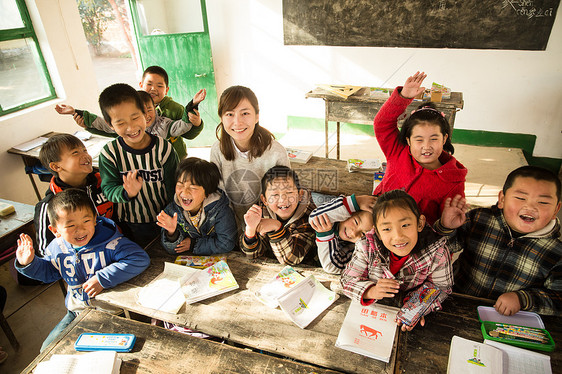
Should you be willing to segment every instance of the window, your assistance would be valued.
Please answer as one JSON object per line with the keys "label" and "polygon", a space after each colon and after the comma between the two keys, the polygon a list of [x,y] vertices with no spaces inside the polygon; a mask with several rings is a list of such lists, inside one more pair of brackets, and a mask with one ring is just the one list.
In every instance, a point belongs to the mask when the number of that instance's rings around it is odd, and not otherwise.
{"label": "window", "polygon": [[49,75],[24,0],[0,0],[0,116],[29,107],[56,97],[55,91]]}

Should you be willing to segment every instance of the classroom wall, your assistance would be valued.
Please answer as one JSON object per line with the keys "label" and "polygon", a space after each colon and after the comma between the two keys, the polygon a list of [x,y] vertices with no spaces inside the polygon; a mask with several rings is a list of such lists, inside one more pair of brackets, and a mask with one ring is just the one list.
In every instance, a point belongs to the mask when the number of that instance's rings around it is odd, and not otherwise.
{"label": "classroom wall", "polygon": [[[79,129],[69,117],[61,117],[53,108],[58,103],[65,102],[68,96],[74,106],[84,108],[96,108],[98,89],[90,57],[80,21],[75,0],[42,0],[32,1],[26,2],[57,92],[60,98],[10,115],[0,117],[0,164],[2,168],[2,176],[0,180],[0,197],[30,204],[35,204],[37,199],[27,176],[23,170],[23,162],[19,156],[8,154],[7,150],[14,145],[24,142],[50,131],[73,132]],[[40,193],[44,193],[47,187],[47,183],[40,183]]]}
{"label": "classroom wall", "polygon": [[304,94],[319,83],[329,83],[393,87],[403,84],[407,76],[419,69],[428,73],[427,84],[436,81],[464,94],[465,108],[456,115],[455,127],[470,130],[533,134],[538,136],[533,156],[562,158],[562,64],[562,10],[558,11],[546,51],[515,51],[355,47],[284,46],[283,38],[282,0],[206,0],[218,94],[232,84],[247,85],[255,91],[260,102],[260,123],[275,131],[284,132],[287,116],[325,117],[323,101],[319,99],[305,99]]}

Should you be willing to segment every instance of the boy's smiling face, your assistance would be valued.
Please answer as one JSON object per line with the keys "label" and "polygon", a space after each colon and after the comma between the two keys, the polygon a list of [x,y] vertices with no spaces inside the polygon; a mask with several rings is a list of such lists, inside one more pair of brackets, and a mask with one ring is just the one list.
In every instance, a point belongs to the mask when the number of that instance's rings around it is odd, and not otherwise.
{"label": "boy's smiling face", "polygon": [[188,211],[192,214],[196,214],[201,208],[206,196],[205,192],[204,187],[194,184],[193,183],[190,175],[184,175],[179,178],[176,184],[176,188],[175,190],[177,199],[180,205],[184,210]]}
{"label": "boy's smiling face", "polygon": [[60,154],[60,160],[56,162],[51,162],[49,167],[56,172],[62,181],[69,181],[77,179],[82,179],[84,178],[93,171],[92,158],[84,145],[73,148],[63,147]]}
{"label": "boy's smiling face", "polygon": [[498,202],[498,207],[503,210],[504,216],[511,229],[519,233],[526,234],[542,229],[555,217],[559,210],[561,205],[556,196],[556,185],[552,182],[542,180],[538,180],[531,177],[517,177],[514,181],[513,185],[504,193],[500,190]]}
{"label": "boy's smiling face", "polygon": [[265,206],[266,206],[282,220],[287,220],[293,215],[297,208],[300,201],[301,191],[298,190],[292,178],[279,177],[272,180],[272,182],[268,184],[265,192],[265,196],[261,195],[262,200]]}
{"label": "boy's smiling face", "polygon": [[373,222],[372,213],[365,211],[360,211],[355,213],[349,218],[343,221],[339,224],[338,235],[342,240],[349,241],[354,243],[361,239],[365,233],[369,232],[373,227]]}
{"label": "boy's smiling face", "polygon": [[165,82],[164,78],[160,75],[151,73],[147,73],[139,84],[140,88],[150,94],[153,99],[155,105],[158,105],[167,94],[169,89]]}
{"label": "boy's smiling face", "polygon": [[153,125],[156,117],[155,112],[155,108],[153,102],[145,102],[144,104],[143,102],[145,109],[145,114],[147,127],[149,127]]}
{"label": "boy's smiling face", "polygon": [[142,110],[137,106],[135,102],[129,101],[125,101],[108,109],[107,112],[112,120],[110,125],[118,135],[122,137],[127,145],[134,149],[145,149],[150,143],[150,136],[145,132],[146,126],[147,128],[146,118]]}
{"label": "boy's smiling face", "polygon": [[50,225],[49,228],[56,237],[62,237],[67,242],[76,247],[81,247],[89,243],[95,232],[96,218],[92,210],[85,207],[80,207],[74,211],[64,210],[64,209],[58,212],[58,219],[55,225]]}

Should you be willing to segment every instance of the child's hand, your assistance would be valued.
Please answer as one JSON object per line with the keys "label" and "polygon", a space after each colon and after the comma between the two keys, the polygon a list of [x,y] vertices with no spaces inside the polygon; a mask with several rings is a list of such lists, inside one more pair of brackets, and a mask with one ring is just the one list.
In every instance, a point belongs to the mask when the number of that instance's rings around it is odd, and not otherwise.
{"label": "child's hand", "polygon": [[260,234],[264,235],[270,232],[273,232],[278,230],[282,227],[281,222],[275,219],[267,219],[263,218],[260,222],[257,229]]}
{"label": "child's hand", "polygon": [[326,213],[325,213],[318,216],[314,217],[310,220],[311,227],[317,232],[321,233],[322,232],[327,232],[331,230],[333,226],[333,224]]}
{"label": "child's hand", "polygon": [[193,104],[196,105],[197,105],[205,99],[206,95],[206,89],[202,89],[196,93],[193,99]]}
{"label": "child's hand", "polygon": [[361,196],[356,196],[356,200],[358,205],[359,205],[360,210],[371,212],[376,202],[377,198],[376,196],[368,195],[363,195]]}
{"label": "child's hand", "polygon": [[193,108],[194,113],[190,112],[188,112],[188,118],[190,123],[197,127],[201,125],[201,118],[198,110],[194,109]]}
{"label": "child's hand", "polygon": [[190,237],[186,237],[175,249],[176,253],[181,253],[189,251],[191,246],[191,239]]}
{"label": "child's hand", "polygon": [[82,116],[77,113],[76,112],[73,116],[73,118],[78,125],[83,128],[86,129],[85,121],[84,120],[83,116]]}
{"label": "child's hand", "polygon": [[447,198],[444,203],[444,208],[440,220],[441,224],[444,228],[451,229],[455,229],[461,226],[466,220],[466,213],[469,207],[465,199],[460,196],[461,195],[457,195],[453,198]]}
{"label": "child's hand", "polygon": [[254,203],[249,209],[244,216],[244,220],[246,225],[245,231],[245,235],[250,238],[255,236],[257,228],[262,218],[262,210],[260,206]]}
{"label": "child's hand", "polygon": [[508,292],[499,296],[494,306],[495,310],[499,313],[506,316],[511,316],[520,311],[521,307],[520,303],[519,298],[515,292]]}
{"label": "child's hand", "polygon": [[83,290],[87,293],[90,298],[93,298],[100,293],[103,289],[101,285],[98,280],[97,275],[94,275],[94,276],[87,280],[82,286]]}
{"label": "child's hand", "polygon": [[166,212],[162,211],[158,214],[157,219],[157,225],[163,228],[167,231],[168,235],[171,236],[175,233],[177,226],[177,213],[174,213],[173,217],[170,217]]}
{"label": "child's hand", "polygon": [[401,331],[405,332],[406,331],[412,331],[412,330],[417,324],[419,322],[421,326],[425,326],[425,320],[423,316],[422,315],[421,319],[412,326],[409,326],[404,324],[403,325],[401,321],[397,321],[397,325],[400,326],[401,326]]}
{"label": "child's hand", "polygon": [[423,81],[427,76],[424,72],[419,73],[421,72],[417,71],[413,76],[408,77],[402,89],[401,94],[404,98],[409,98],[407,99],[413,98],[417,96],[421,93],[425,91],[425,87],[420,87]]}
{"label": "child's hand", "polygon": [[129,171],[123,178],[123,186],[128,195],[129,198],[133,198],[138,194],[142,187],[144,181],[141,177],[137,177],[138,169],[134,171]]}
{"label": "child's hand", "polygon": [[59,114],[64,115],[73,115],[75,114],[75,110],[72,106],[63,104],[59,105],[57,104],[55,107],[55,109]]}
{"label": "child's hand", "polygon": [[32,239],[29,235],[22,233],[17,241],[17,245],[16,256],[18,263],[23,266],[26,266],[32,262],[35,256],[34,252]]}
{"label": "child's hand", "polygon": [[375,285],[370,287],[363,295],[363,299],[369,300],[372,299],[379,300],[385,298],[385,297],[392,298],[399,292],[399,283],[396,279],[380,278]]}

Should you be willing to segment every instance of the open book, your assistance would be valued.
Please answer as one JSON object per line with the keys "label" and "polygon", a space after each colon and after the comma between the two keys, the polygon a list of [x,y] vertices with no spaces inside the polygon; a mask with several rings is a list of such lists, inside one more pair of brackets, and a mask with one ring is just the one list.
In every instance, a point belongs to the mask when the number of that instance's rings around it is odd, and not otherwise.
{"label": "open book", "polygon": [[208,256],[186,255],[178,255],[173,263],[177,264],[187,266],[199,269],[203,269],[213,265],[220,261],[226,261],[226,256]]}
{"label": "open book", "polygon": [[457,373],[478,374],[482,373],[499,374],[552,374],[549,356],[528,350],[489,340],[485,340],[485,343],[481,343],[459,337],[460,336],[453,336],[450,349],[447,373]]}
{"label": "open book", "polygon": [[283,294],[277,300],[281,308],[290,319],[301,328],[305,328],[317,317],[333,303],[339,297],[336,293],[326,288],[312,275],[310,275],[293,287],[288,290]]}
{"label": "open book", "polygon": [[374,303],[368,306],[361,305],[358,301],[352,300],[349,308],[341,328],[335,345],[340,348],[388,363],[392,352],[397,326],[395,320],[398,308],[391,307]]}
{"label": "open book", "polygon": [[284,294],[291,288],[305,279],[305,278],[290,266],[285,266],[272,280],[262,286],[255,294],[259,301],[272,308],[276,308],[279,304],[277,299]]}
{"label": "open book", "polygon": [[117,352],[113,351],[99,351],[83,354],[61,355],[54,354],[49,361],[40,362],[34,370],[34,374],[82,374],[86,373],[91,374],[118,374],[120,371],[121,359],[117,357]]}
{"label": "open book", "polygon": [[200,270],[188,278],[182,286],[182,290],[186,296],[186,303],[189,304],[215,296],[239,288],[239,286],[225,261],[220,261],[214,265],[202,270]]}

